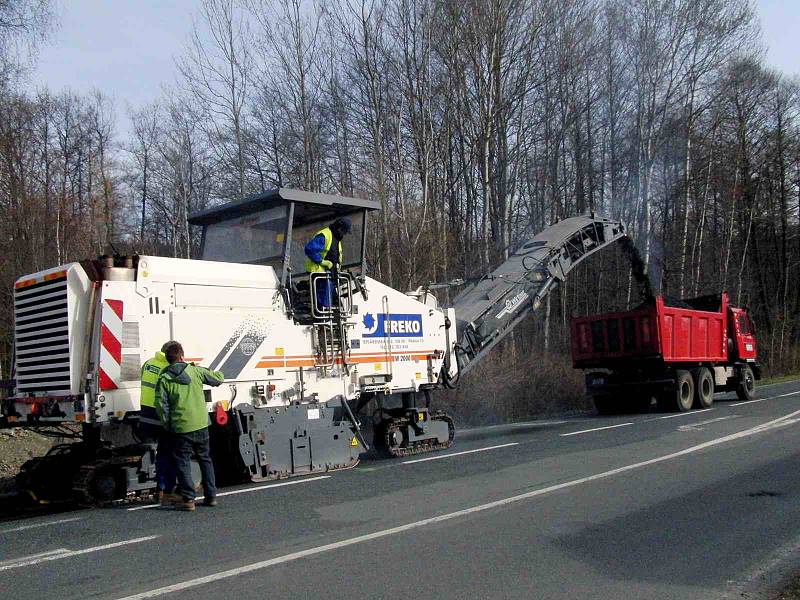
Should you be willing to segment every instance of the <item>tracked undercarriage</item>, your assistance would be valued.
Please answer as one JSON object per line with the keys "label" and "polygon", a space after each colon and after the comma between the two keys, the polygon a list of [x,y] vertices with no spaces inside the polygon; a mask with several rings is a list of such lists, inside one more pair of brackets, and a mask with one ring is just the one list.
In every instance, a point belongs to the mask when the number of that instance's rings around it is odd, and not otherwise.
{"label": "tracked undercarriage", "polygon": [[430,412],[426,409],[413,409],[413,413],[403,409],[406,414],[401,416],[394,416],[380,422],[375,428],[374,441],[376,449],[385,457],[397,458],[445,449],[451,447],[455,434],[455,430],[452,418],[443,412]]}

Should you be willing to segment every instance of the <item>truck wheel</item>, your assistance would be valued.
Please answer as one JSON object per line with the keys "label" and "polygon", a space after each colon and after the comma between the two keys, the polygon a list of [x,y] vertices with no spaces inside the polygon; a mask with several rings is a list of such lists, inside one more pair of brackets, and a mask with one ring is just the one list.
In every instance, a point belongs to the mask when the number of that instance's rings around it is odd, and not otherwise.
{"label": "truck wheel", "polygon": [[676,385],[674,393],[673,410],[680,412],[685,412],[691,409],[694,401],[694,381],[690,372],[685,370],[678,370],[676,373]]}
{"label": "truck wheel", "polygon": [[703,409],[708,408],[713,404],[714,386],[714,379],[708,368],[702,367],[693,371],[695,389],[694,402],[694,407]]}
{"label": "truck wheel", "polygon": [[753,399],[755,396],[755,379],[751,367],[748,365],[743,365],[740,370],[740,378],[736,388],[736,393],[739,399],[744,401]]}

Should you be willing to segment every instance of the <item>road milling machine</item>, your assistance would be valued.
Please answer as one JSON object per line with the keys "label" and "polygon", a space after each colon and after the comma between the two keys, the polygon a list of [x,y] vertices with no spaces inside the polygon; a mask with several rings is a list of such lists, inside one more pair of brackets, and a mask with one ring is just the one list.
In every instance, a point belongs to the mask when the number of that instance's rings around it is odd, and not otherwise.
{"label": "road milling machine", "polygon": [[[225,384],[205,391],[210,420],[212,455],[221,482],[257,481],[354,467],[369,446],[360,423],[365,407],[374,405],[372,443],[379,453],[393,458],[450,447],[455,436],[452,418],[431,408],[432,393],[452,386],[546,296],[585,257],[626,236],[624,224],[592,215],[565,219],[528,240],[494,272],[467,286],[450,307],[442,307],[428,286],[405,294],[365,275],[367,214],[380,208],[378,202],[281,188],[190,215],[189,223],[202,228],[201,256],[196,260],[139,255],[74,262],[20,278],[15,284],[15,391],[1,403],[4,422],[18,426],[80,424],[81,442],[55,446],[48,454],[24,464],[17,485],[35,498],[96,503],[148,495],[155,487],[154,447],[136,438],[141,366],[168,339],[180,340],[187,353],[187,360],[225,373]],[[354,229],[344,240],[344,265],[332,274],[338,291],[330,308],[319,304],[314,290],[326,273],[305,273],[304,246],[321,228],[346,215]]]}

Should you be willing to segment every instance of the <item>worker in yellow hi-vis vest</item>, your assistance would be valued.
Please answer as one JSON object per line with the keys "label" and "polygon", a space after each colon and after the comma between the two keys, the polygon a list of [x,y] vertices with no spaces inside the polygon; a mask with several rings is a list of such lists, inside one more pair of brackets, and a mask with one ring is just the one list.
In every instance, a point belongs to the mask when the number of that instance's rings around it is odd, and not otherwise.
{"label": "worker in yellow hi-vis vest", "polygon": [[[338,272],[340,265],[344,264],[342,239],[352,231],[352,222],[347,218],[342,217],[337,219],[329,226],[319,231],[305,246],[306,261],[305,266],[306,271],[310,273],[319,272]],[[335,292],[335,284],[332,278],[320,278],[315,282],[317,302],[319,306],[328,308],[332,306]]]}
{"label": "worker in yellow hi-vis vest", "polygon": [[156,410],[155,392],[158,379],[162,372],[169,364],[165,354],[165,349],[175,342],[170,341],[164,344],[161,350],[143,364],[141,374],[140,414],[137,435],[142,441],[157,443],[156,452],[156,473],[157,489],[155,495],[157,503],[161,497],[164,493],[173,494],[176,483],[176,472],[172,455],[172,449],[169,443],[169,437],[164,430]]}

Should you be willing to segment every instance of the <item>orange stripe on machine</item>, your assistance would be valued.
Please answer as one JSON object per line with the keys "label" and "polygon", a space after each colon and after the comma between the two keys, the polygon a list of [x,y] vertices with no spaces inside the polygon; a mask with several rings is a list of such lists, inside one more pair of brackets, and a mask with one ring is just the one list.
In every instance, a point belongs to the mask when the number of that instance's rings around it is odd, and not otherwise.
{"label": "orange stripe on machine", "polygon": [[[312,367],[316,365],[316,363],[313,355],[298,355],[296,356],[263,356],[261,361],[257,363],[256,368]],[[357,364],[372,363],[381,363],[386,361],[387,357],[386,353],[351,353],[348,358],[348,362]],[[434,355],[434,351],[400,351],[391,353],[393,361],[401,361],[405,360],[418,361],[424,361]],[[337,359],[336,363],[341,365],[341,359]]]}
{"label": "orange stripe on machine", "polygon": [[33,285],[37,283],[37,279],[27,279],[29,280],[18,281],[15,285],[15,289],[19,289],[27,287]]}

